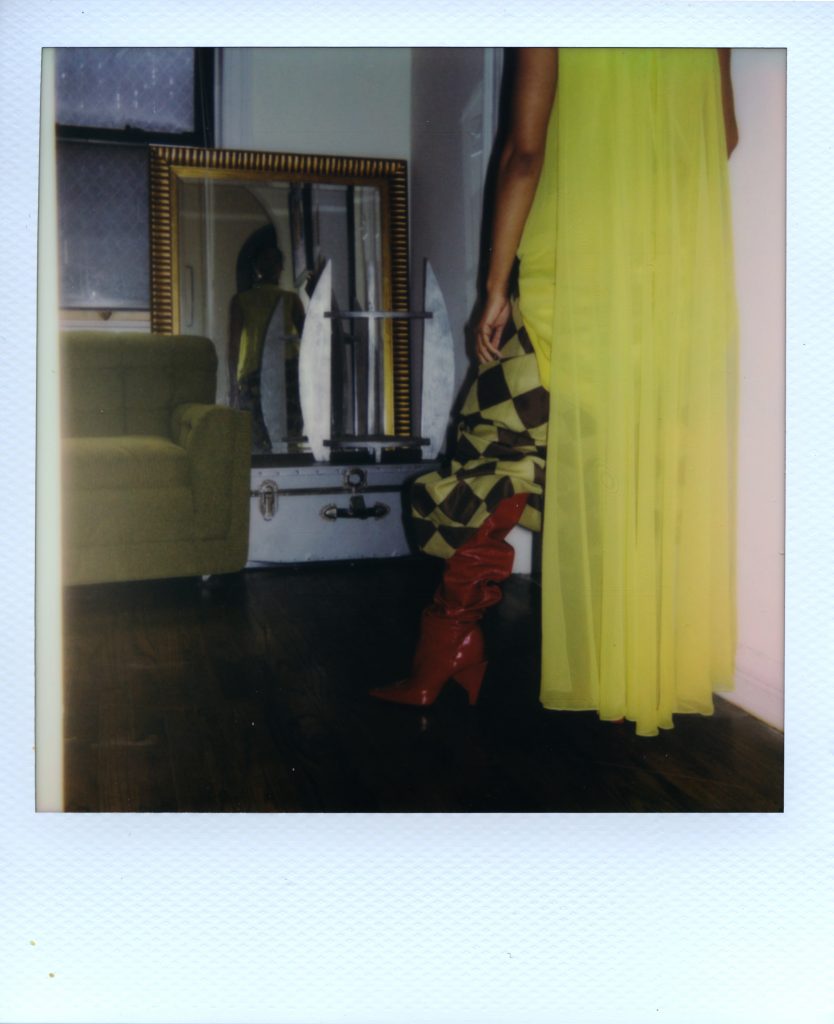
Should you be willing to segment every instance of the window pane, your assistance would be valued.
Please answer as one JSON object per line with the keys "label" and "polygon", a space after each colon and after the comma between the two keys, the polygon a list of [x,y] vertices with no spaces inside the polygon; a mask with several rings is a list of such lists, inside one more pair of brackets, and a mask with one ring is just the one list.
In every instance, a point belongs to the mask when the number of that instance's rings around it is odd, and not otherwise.
{"label": "window pane", "polygon": [[149,309],[148,149],[143,146],[118,146],[63,142],[58,145],[58,204],[61,282],[61,304],[65,308]]}
{"label": "window pane", "polygon": [[115,129],[133,128],[161,132],[189,132],[194,130],[194,50],[184,48],[58,48],[56,52],[56,96],[57,122],[63,125]]}

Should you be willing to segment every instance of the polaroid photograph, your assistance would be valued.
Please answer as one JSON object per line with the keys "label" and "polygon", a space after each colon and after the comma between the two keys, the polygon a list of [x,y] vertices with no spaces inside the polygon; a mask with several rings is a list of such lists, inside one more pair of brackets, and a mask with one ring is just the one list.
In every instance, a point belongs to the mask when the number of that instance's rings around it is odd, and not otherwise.
{"label": "polaroid photograph", "polygon": [[0,1021],[577,1021],[824,1021],[831,1012],[827,694],[823,686],[830,585],[821,548],[830,481],[820,460],[830,366],[823,329],[832,212],[823,139],[832,86],[821,43],[832,17],[822,5],[701,5],[521,3],[511,21],[495,4],[396,12],[396,4],[324,6],[298,23],[288,4],[128,5],[12,2],[5,8],[14,57],[3,70],[9,187],[5,190],[8,402],[6,796],[8,856]]}

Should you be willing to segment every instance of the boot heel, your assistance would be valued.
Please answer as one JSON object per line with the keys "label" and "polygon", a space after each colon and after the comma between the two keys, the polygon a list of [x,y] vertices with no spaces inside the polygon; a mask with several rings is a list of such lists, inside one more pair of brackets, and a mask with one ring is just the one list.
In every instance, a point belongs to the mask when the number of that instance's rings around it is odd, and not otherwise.
{"label": "boot heel", "polygon": [[454,677],[456,681],[460,685],[466,690],[469,700],[469,705],[472,706],[476,704],[481,686],[487,667],[487,663],[485,661],[460,671]]}

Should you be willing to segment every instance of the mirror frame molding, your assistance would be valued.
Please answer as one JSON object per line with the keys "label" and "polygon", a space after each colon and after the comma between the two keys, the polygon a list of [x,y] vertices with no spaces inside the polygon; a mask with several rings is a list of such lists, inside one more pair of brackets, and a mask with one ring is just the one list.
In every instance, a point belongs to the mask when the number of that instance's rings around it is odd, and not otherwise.
{"label": "mirror frame molding", "polygon": [[[167,335],[179,331],[179,279],[174,262],[178,246],[178,217],[177,184],[180,180],[205,179],[263,182],[279,181],[355,185],[375,185],[379,187],[382,224],[382,308],[405,314],[409,309],[407,162],[394,159],[328,156],[169,146],[150,146],[151,331]],[[385,360],[392,369],[385,382],[385,427],[397,436],[411,436],[411,358],[408,320],[394,319],[385,344]]]}

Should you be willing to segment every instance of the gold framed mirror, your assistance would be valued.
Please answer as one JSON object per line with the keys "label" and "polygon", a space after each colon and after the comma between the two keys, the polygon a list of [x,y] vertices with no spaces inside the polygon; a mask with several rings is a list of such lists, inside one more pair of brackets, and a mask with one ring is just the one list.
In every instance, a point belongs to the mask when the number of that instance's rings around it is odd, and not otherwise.
{"label": "gold framed mirror", "polygon": [[[305,302],[323,265],[330,260],[334,275],[334,304],[341,310],[408,312],[409,304],[407,173],[405,161],[159,146],[150,150],[151,328],[156,333],[190,333],[211,336],[219,353],[218,398],[222,402],[236,387],[230,308],[258,272],[257,245],[279,249],[282,292],[297,306],[293,293]],[[377,320],[379,368],[369,387],[378,389],[377,420],[364,431],[404,437],[412,434],[409,324],[406,319]],[[280,453],[288,448],[262,448]]]}

